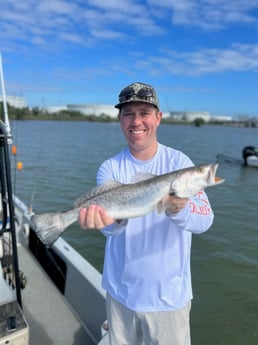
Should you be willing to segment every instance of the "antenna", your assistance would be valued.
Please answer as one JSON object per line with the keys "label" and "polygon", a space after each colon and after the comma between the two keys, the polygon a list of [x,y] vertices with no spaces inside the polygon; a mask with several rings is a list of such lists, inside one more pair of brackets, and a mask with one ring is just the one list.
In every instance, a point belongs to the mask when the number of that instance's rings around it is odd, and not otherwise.
{"label": "antenna", "polygon": [[4,80],[3,70],[2,63],[2,56],[0,52],[0,74],[2,93],[3,100],[4,116],[4,122],[6,129],[8,139],[8,143],[10,144],[12,143],[11,136],[11,129],[9,121],[8,112],[7,106],[5,89]]}

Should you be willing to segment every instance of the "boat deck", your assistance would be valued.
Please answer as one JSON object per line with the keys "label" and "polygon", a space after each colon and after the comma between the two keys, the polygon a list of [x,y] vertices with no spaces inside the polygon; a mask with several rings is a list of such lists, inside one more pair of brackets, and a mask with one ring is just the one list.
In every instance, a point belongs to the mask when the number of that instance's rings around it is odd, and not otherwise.
{"label": "boat deck", "polygon": [[78,345],[82,344],[87,345],[94,345],[86,331],[75,317],[69,308],[65,300],[56,287],[50,280],[44,270],[40,267],[31,253],[21,244],[18,249],[19,255],[19,262],[20,270],[23,271],[28,280],[26,287],[22,292],[22,301],[25,317],[29,325],[30,339],[30,345]]}

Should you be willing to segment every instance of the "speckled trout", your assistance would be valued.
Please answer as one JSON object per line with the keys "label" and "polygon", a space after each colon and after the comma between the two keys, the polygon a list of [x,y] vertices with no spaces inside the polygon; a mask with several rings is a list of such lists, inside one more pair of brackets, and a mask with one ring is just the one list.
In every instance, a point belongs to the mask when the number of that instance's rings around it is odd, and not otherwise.
{"label": "speckled trout", "polygon": [[156,209],[158,213],[165,211],[167,206],[166,201],[168,195],[174,195],[183,198],[191,198],[204,188],[217,185],[225,181],[215,175],[219,164],[207,164],[205,165],[191,167],[160,175],[140,174],[134,177],[134,183],[124,184],[116,181],[112,181],[96,187],[84,194],[75,201],[74,208],[68,211],[64,212],[46,213],[32,216],[32,223],[37,235],[46,246],[51,246],[67,227],[78,220],[79,213],[80,209],[95,204],[101,205],[112,218],[119,220],[142,216]]}

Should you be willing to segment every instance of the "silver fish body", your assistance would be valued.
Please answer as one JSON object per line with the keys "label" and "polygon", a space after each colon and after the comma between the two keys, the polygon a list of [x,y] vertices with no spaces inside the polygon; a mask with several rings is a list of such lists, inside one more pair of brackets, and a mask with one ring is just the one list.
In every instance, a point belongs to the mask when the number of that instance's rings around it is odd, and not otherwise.
{"label": "silver fish body", "polygon": [[208,164],[195,167],[187,168],[164,174],[158,176],[148,175],[141,176],[141,180],[137,182],[128,184],[124,184],[114,181],[105,184],[94,188],[75,201],[75,206],[72,210],[64,212],[48,213],[36,215],[32,217],[33,226],[38,236],[46,246],[51,246],[68,226],[77,221],[80,209],[95,204],[101,205],[113,219],[126,219],[145,215],[155,209],[159,212],[165,211],[166,207],[166,197],[169,195],[175,195],[182,198],[188,198],[195,195],[204,188],[222,183],[224,180],[215,176],[218,165]]}

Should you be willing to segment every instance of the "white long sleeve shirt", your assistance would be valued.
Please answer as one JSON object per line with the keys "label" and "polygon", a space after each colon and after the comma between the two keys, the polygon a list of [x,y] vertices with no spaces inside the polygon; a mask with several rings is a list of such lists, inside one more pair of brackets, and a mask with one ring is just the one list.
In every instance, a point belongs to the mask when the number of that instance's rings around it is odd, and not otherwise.
{"label": "white long sleeve shirt", "polygon": [[[168,215],[164,212],[160,214],[154,211],[142,217],[133,218],[123,222],[119,225],[114,224],[105,228],[103,232],[106,237],[106,243],[102,287],[114,298],[131,310],[144,312],[174,310],[178,309],[186,305],[192,298],[192,291],[190,262],[192,233],[201,233],[205,231],[211,226],[214,216],[206,194],[202,191],[196,196],[190,199],[186,207],[178,213],[173,215]],[[100,166],[97,176],[97,183],[101,184],[107,181],[114,180],[124,183],[130,183],[135,175],[140,172],[152,173],[158,175],[188,167],[193,165],[192,161],[181,152],[160,144],[156,154],[151,160],[145,161],[137,160],[131,154],[128,148],[107,160]]]}

